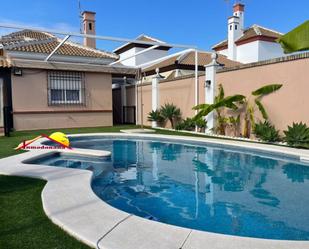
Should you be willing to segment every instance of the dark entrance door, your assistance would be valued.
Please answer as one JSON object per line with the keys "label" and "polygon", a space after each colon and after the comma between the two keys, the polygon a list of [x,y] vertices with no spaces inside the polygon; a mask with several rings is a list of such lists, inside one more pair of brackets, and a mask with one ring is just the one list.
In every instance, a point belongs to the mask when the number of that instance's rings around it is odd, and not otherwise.
{"label": "dark entrance door", "polygon": [[122,112],[121,105],[122,107],[121,95],[121,91],[118,87],[118,89],[113,89],[112,92],[113,110],[113,125],[122,124]]}
{"label": "dark entrance door", "polygon": [[136,124],[136,107],[134,106],[124,106],[123,109],[123,124]]}

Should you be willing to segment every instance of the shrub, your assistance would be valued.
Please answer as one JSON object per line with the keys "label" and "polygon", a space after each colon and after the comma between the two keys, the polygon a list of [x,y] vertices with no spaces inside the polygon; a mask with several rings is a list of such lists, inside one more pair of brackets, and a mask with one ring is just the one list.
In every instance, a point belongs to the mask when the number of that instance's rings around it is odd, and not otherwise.
{"label": "shrub", "polygon": [[164,119],[163,118],[161,114],[160,110],[155,110],[157,111],[152,111],[148,113],[148,118],[147,116],[148,121],[155,121],[159,123],[163,122]]}
{"label": "shrub", "polygon": [[202,118],[198,118],[200,119],[195,120],[192,118],[188,118],[184,120],[183,120],[177,124],[175,129],[178,130],[183,130],[194,131],[196,126],[198,127],[200,131],[203,131],[207,126],[207,122]]}
{"label": "shrub", "polygon": [[184,120],[183,120],[176,125],[175,129],[178,130],[184,130],[193,131],[195,128],[195,122],[192,120],[194,119],[188,118]]}
{"label": "shrub", "polygon": [[304,123],[300,122],[301,123],[293,123],[293,125],[292,126],[288,126],[288,130],[284,131],[285,136],[284,139],[287,143],[290,146],[298,148],[304,148],[309,149],[309,130],[308,126]]}
{"label": "shrub", "polygon": [[260,122],[256,124],[255,125],[254,132],[257,138],[259,138],[263,141],[270,142],[275,142],[280,141],[280,138],[279,131],[275,129],[274,125],[273,125],[268,121],[263,121],[265,122]]}
{"label": "shrub", "polygon": [[205,119],[202,117],[198,118],[196,121],[195,119],[195,124],[199,129],[201,131],[205,131],[206,127],[207,127],[207,123]]}
{"label": "shrub", "polygon": [[177,122],[181,117],[181,112],[179,108],[173,104],[166,103],[164,106],[162,106],[160,110],[161,114],[161,115],[165,121],[168,120],[169,120],[173,129],[175,128],[175,122]]}

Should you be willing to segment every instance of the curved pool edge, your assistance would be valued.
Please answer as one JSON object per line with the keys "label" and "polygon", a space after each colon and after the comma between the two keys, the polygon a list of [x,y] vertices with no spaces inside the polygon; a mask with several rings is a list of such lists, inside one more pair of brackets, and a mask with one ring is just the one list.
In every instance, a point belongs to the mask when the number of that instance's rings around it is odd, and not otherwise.
{"label": "curved pool edge", "polygon": [[[199,231],[147,220],[124,212],[112,207],[97,197],[91,188],[92,172],[87,170],[73,169],[49,166],[24,164],[23,161],[30,158],[48,153],[48,152],[33,151],[6,158],[0,160],[0,174],[24,176],[45,179],[47,183],[42,192],[42,199],[44,211],[53,222],[78,239],[95,248],[100,239],[99,247],[106,249],[134,249],[143,248],[169,249],[173,248],[198,249],[205,248],[205,244],[211,244],[213,249],[230,248],[262,249],[267,248],[309,248],[309,241],[270,240],[235,236]],[[96,133],[98,134],[77,134],[71,136],[116,136],[136,138],[162,138],[180,141],[201,142],[208,144],[229,145],[240,148],[247,148],[275,153],[288,154],[295,157],[309,157],[309,151],[288,148],[268,145],[250,144],[245,142],[225,141],[216,141],[204,138],[147,134]]]}
{"label": "curved pool edge", "polygon": [[114,133],[84,133],[82,134],[72,134],[67,136],[72,137],[95,136],[120,136],[124,138],[149,138],[147,139],[156,138],[156,139],[161,138],[165,140],[183,141],[191,143],[197,142],[200,144],[217,146],[219,145],[236,149],[243,149],[251,151],[269,153],[273,153],[277,155],[283,155],[292,157],[298,160],[302,160],[305,162],[309,162],[309,150],[292,148],[283,146],[269,144],[249,142],[247,141],[240,141],[211,138],[184,136],[165,135],[159,134],[146,134]]}

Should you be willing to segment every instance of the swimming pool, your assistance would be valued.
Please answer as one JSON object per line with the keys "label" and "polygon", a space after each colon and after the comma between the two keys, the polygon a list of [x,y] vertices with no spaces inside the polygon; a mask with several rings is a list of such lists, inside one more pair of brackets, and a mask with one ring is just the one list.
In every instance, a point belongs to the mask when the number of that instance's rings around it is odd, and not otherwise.
{"label": "swimming pool", "polygon": [[41,158],[30,163],[35,163],[66,167],[90,169],[94,172],[92,187],[95,193],[103,200],[113,206],[125,211],[145,218],[170,224],[205,231],[242,236],[273,239],[298,240],[309,240],[309,216],[307,210],[309,202],[308,191],[309,167],[287,157],[252,152],[248,150],[240,151],[229,147],[183,144],[177,142],[142,139],[126,139],[98,137],[82,137],[72,139],[72,147],[109,150],[113,153],[110,159],[93,159],[85,157],[68,156],[59,154]]}

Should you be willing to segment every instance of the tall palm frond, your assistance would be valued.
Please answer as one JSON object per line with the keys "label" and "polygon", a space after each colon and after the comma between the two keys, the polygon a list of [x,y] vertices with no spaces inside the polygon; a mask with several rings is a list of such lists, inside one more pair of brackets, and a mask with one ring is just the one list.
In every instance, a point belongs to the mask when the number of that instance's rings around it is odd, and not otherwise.
{"label": "tall palm frond", "polygon": [[254,96],[257,96],[255,100],[255,103],[261,113],[263,118],[265,121],[268,120],[268,115],[265,108],[262,103],[261,101],[262,97],[263,97],[274,92],[278,90],[282,87],[282,84],[268,84],[270,85],[266,85],[252,92],[253,97]]}
{"label": "tall palm frond", "polygon": [[257,96],[264,96],[274,92],[278,90],[282,87],[282,84],[268,84],[270,85],[266,85],[252,92],[252,95]]}

